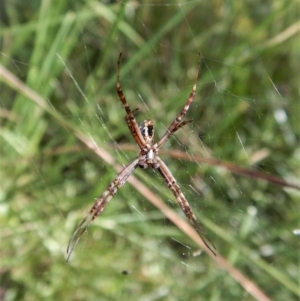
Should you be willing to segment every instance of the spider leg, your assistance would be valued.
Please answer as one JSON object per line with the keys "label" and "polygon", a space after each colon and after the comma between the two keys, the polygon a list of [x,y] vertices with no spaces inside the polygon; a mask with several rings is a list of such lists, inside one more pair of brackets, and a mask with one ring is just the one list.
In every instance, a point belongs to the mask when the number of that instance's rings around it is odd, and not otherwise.
{"label": "spider leg", "polygon": [[139,158],[137,158],[122,170],[113,181],[109,184],[107,188],[103,193],[96,201],[90,211],[77,227],[74,232],[69,241],[67,249],[67,262],[81,237],[86,231],[88,227],[93,221],[97,217],[101,214],[105,207],[111,199],[116,193],[126,182],[128,178],[133,172],[137,167],[139,162]]}
{"label": "spider leg", "polygon": [[194,99],[196,92],[196,88],[197,84],[198,76],[200,72],[201,55],[199,53],[199,59],[197,72],[195,78],[193,87],[187,100],[185,105],[180,113],[171,124],[164,135],[162,137],[157,143],[158,149],[159,149],[166,143],[173,133],[174,133],[179,129],[188,123],[190,123],[192,120],[185,121],[181,122],[182,119],[186,114],[189,109],[190,106]]}
{"label": "spider leg", "polygon": [[172,174],[161,158],[157,156],[156,158],[159,165],[157,169],[167,185],[168,185],[169,190],[170,189],[177,200],[180,207],[183,212],[195,229],[205,245],[212,253],[216,256],[215,248],[213,244],[207,239],[207,241],[204,237],[203,228],[193,212],[189,204]]}
{"label": "spider leg", "polygon": [[120,64],[121,60],[122,52],[119,54],[119,58],[117,64],[116,90],[120,100],[124,106],[125,110],[127,114],[125,118],[127,124],[130,131],[141,150],[145,149],[145,141],[139,129],[139,127],[134,116],[134,113],[139,109],[136,109],[132,111],[131,110],[128,104],[121,88],[120,81],[120,75],[119,77],[120,69]]}

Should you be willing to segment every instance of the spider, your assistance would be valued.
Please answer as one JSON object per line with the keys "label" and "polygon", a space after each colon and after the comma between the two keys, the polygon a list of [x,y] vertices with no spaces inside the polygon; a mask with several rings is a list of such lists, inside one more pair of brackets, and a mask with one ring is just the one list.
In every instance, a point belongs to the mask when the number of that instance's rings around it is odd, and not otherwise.
{"label": "spider", "polygon": [[120,52],[117,64],[116,85],[116,90],[119,98],[125,109],[126,113],[125,119],[128,127],[135,141],[140,148],[140,152],[137,158],[124,168],[108,186],[101,196],[97,198],[93,206],[87,215],[76,228],[69,242],[67,250],[67,262],[79,240],[88,227],[101,213],[111,199],[116,193],[126,182],[129,177],[137,167],[144,169],[149,167],[157,170],[170,190],[176,198],[181,209],[185,215],[189,220],[208,249],[216,256],[214,245],[210,246],[204,237],[202,227],[192,210],[189,204],[172,174],[166,165],[158,155],[160,149],[170,138],[176,131],[192,121],[192,120],[182,121],[195,97],[198,77],[200,70],[200,58],[199,61],[193,87],[187,100],[185,105],[180,113],[174,120],[160,140],[154,144],[154,125],[151,119],[144,120],[139,126],[133,114],[139,109],[131,110],[122,91],[120,83],[120,65],[122,54]]}

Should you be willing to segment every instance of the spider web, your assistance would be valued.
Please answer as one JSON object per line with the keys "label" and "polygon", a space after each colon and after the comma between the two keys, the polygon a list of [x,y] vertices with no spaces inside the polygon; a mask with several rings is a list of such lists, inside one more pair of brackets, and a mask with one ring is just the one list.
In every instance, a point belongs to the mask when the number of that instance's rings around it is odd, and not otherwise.
{"label": "spider web", "polygon": [[[292,300],[296,296],[294,278],[300,275],[295,263],[296,251],[297,216],[297,189],[288,186],[296,185],[299,174],[298,118],[299,114],[297,79],[293,51],[295,43],[291,42],[299,29],[292,13],[294,2],[284,9],[280,4],[260,4],[259,10],[252,4],[234,4],[198,1],[169,1],[98,3],[87,0],[87,7],[68,3],[60,12],[58,21],[54,21],[55,11],[42,22],[47,13],[47,3],[41,5],[35,26],[42,26],[34,43],[32,56],[14,52],[3,43],[2,65],[45,100],[45,105],[27,94],[24,88],[2,73],[4,96],[1,103],[3,154],[2,170],[3,180],[1,211],[4,221],[2,238],[7,240],[4,250],[15,249],[13,257],[36,250],[38,260],[46,272],[31,258],[21,274],[21,284],[26,283],[24,275],[33,267],[26,285],[36,283],[49,289],[50,294],[65,292],[84,294],[92,299],[99,292],[114,296],[110,287],[127,274],[130,280],[120,286],[126,296],[141,290],[136,300],[181,299],[196,300],[200,290],[203,298],[239,299],[246,294],[244,278],[235,276],[233,270],[222,271],[187,234],[183,232],[149,202],[149,196],[130,183],[124,185],[88,230],[72,256],[70,266],[65,266],[62,259],[71,233],[109,183],[116,177],[116,165],[127,166],[139,153],[124,120],[125,114],[115,91],[116,64],[119,52],[123,52],[120,78],[123,91],[131,108],[139,108],[136,117],[139,123],[148,118],[154,120],[157,141],[182,108],[192,87],[200,51],[202,62],[196,96],[185,119],[193,119],[192,123],[179,130],[159,153],[170,169],[217,251],[257,285],[255,299],[264,300],[263,291],[273,300],[283,295]],[[133,175],[184,221],[184,216],[171,193],[155,170],[138,170]],[[47,276],[54,280],[56,268],[60,277],[71,279],[64,288],[47,284]],[[29,23],[22,26],[7,26],[6,38],[23,28],[25,38],[33,25]],[[7,259],[5,265],[15,280],[16,273]],[[279,283],[277,291],[265,283]],[[35,292],[32,296],[45,297],[46,292]],[[220,286],[231,292],[228,297],[220,290]],[[47,35],[51,36],[50,43],[45,42]],[[283,21],[278,25],[274,16]],[[109,155],[100,157],[96,152]],[[146,279],[148,287],[140,280]],[[286,42],[288,49],[281,46]]]}

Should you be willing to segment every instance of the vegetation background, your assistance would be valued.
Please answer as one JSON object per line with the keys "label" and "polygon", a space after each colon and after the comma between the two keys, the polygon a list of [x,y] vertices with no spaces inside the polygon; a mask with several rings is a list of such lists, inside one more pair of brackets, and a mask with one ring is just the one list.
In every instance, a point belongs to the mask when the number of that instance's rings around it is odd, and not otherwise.
{"label": "vegetation background", "polygon": [[[1,1],[1,67],[0,71],[1,161],[0,173],[1,277],[0,300],[299,300],[299,159],[300,155],[299,138],[299,52],[299,1],[157,1],[33,0],[29,1]],[[184,232],[179,229],[185,219],[174,198],[154,171],[136,170],[135,177],[141,185],[126,183],[81,240],[67,264],[66,249],[70,236],[78,223],[116,175],[115,164],[127,164],[139,153],[124,121],[125,114],[115,91],[116,62],[120,51],[124,53],[121,69],[122,87],[132,108],[138,107],[137,120],[152,118],[156,126],[156,137],[160,137],[182,107],[193,83],[200,51],[202,56],[202,69],[197,88],[197,94],[187,118],[194,121],[178,132],[160,154],[173,173],[219,254],[216,258],[202,251],[188,230]],[[176,226],[158,209],[150,203],[149,193],[140,193],[144,186],[178,215]],[[246,278],[256,286],[252,289],[247,285]],[[225,267],[224,262],[236,269]]]}

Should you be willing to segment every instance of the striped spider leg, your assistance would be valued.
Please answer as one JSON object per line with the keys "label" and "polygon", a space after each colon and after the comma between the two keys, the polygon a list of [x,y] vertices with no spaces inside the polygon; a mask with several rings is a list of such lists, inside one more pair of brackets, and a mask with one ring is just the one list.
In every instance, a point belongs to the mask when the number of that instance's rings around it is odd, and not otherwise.
{"label": "striped spider leg", "polygon": [[181,209],[192,225],[207,248],[216,256],[215,248],[210,240],[205,238],[203,228],[194,213],[176,181],[176,180],[168,168],[161,158],[157,156],[159,166],[157,169],[164,180],[168,187],[172,192],[176,199]]}
{"label": "striped spider leg", "polygon": [[196,92],[196,86],[200,68],[200,60],[193,87],[184,107],[180,113],[171,124],[164,135],[158,142],[153,144],[154,138],[154,126],[152,120],[144,120],[139,126],[133,114],[138,110],[131,110],[122,91],[119,78],[120,64],[122,53],[120,53],[117,65],[117,81],[116,88],[118,96],[124,107],[127,114],[125,118],[128,127],[140,150],[139,156],[135,160],[125,167],[109,185],[100,197],[96,201],[87,215],[76,228],[69,242],[67,250],[67,262],[79,240],[93,220],[100,214],[111,199],[116,193],[126,182],[128,178],[137,167],[144,168],[156,168],[168,187],[176,198],[181,209],[185,215],[189,220],[208,249],[216,256],[214,245],[208,243],[204,236],[202,227],[192,210],[189,204],[172,174],[166,165],[158,155],[159,150],[169,139],[175,132],[185,125],[191,122],[191,120],[181,121],[186,114],[190,106],[194,99]]}
{"label": "striped spider leg", "polygon": [[121,171],[113,181],[109,184],[107,188],[100,197],[96,199],[96,201],[91,209],[85,218],[81,222],[77,227],[70,239],[67,250],[67,261],[68,261],[73,251],[82,235],[84,234],[88,227],[96,217],[100,215],[100,214],[111,199],[117,191],[121,187],[125,184],[128,178],[136,168],[138,165],[139,158],[137,158]]}

